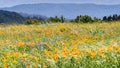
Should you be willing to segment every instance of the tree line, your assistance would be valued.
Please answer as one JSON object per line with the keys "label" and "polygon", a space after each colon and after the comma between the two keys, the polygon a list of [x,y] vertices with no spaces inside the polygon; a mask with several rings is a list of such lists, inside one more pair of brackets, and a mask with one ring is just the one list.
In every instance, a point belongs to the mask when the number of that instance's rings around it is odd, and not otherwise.
{"label": "tree line", "polygon": [[103,17],[103,21],[109,21],[107,22],[112,21],[119,21],[120,19],[120,15],[115,14],[111,16],[105,16]]}
{"label": "tree line", "polygon": [[51,17],[47,18],[45,21],[49,23],[52,22],[54,23],[61,22],[61,23],[68,22],[81,23],[91,23],[100,21],[102,20],[96,17],[93,18],[87,15],[79,15],[81,16],[77,16],[75,19],[67,20],[64,16],[58,17],[59,16]]}
{"label": "tree line", "polygon": [[32,24],[47,23],[56,23],[61,22],[62,23],[66,22],[81,23],[88,23],[101,22],[106,21],[104,22],[118,21],[120,20],[120,15],[115,14],[110,16],[105,16],[101,19],[97,18],[98,17],[93,17],[86,15],[80,15],[75,17],[77,18],[69,20],[67,19],[63,16],[58,17],[58,16],[53,17],[49,17],[37,16],[22,16],[21,14],[14,12],[7,11],[1,10],[0,11],[0,23],[18,23],[22,24],[20,23],[25,24]]}
{"label": "tree line", "polygon": [[87,15],[84,15],[76,16],[76,18],[71,20],[66,20],[64,16],[59,17],[57,16],[48,18],[47,21],[50,22],[62,22],[63,23],[69,21],[69,22],[80,23],[88,23],[101,22],[105,21],[106,22],[115,21],[119,21],[120,19],[120,15],[115,14],[110,16],[105,16],[101,19],[96,17],[92,17]]}

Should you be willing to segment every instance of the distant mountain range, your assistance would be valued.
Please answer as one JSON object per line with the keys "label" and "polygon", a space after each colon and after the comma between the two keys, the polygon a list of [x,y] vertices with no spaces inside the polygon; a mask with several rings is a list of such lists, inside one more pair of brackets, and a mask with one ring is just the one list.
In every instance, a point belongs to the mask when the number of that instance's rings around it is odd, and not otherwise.
{"label": "distant mountain range", "polygon": [[60,16],[62,15],[69,19],[75,18],[77,15],[88,15],[93,17],[95,16],[101,18],[104,16],[107,16],[115,14],[120,14],[120,5],[104,5],[88,4],[64,4],[66,3],[62,4],[58,4],[46,3],[41,3],[37,4],[24,4],[11,7],[5,8],[0,8],[3,10],[16,11],[14,12],[25,13],[30,14],[41,15],[49,17],[52,16]]}

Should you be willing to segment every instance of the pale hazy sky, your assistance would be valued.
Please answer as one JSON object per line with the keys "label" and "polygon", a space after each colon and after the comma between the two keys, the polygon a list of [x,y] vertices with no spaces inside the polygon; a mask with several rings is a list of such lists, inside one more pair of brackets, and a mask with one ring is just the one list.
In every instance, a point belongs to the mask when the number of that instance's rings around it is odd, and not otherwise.
{"label": "pale hazy sky", "polygon": [[10,7],[15,5],[24,4],[38,3],[88,3],[101,4],[120,4],[120,0],[0,0],[0,7]]}

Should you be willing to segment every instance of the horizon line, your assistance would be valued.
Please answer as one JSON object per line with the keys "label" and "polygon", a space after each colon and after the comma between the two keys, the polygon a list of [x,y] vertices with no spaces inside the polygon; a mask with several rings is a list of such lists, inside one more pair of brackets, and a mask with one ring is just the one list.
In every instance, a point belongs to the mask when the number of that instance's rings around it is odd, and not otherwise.
{"label": "horizon line", "polygon": [[40,3],[30,3],[26,4],[28,3],[24,4],[20,4],[9,6],[4,7],[0,7],[1,8],[8,8],[21,5],[26,5],[39,4],[87,4],[100,5],[109,5],[107,6],[111,5],[109,6],[114,5],[120,5],[120,4],[114,4],[102,3],[104,4],[100,3],[59,3],[55,2],[53,3],[49,3],[45,2],[47,3],[42,2]]}

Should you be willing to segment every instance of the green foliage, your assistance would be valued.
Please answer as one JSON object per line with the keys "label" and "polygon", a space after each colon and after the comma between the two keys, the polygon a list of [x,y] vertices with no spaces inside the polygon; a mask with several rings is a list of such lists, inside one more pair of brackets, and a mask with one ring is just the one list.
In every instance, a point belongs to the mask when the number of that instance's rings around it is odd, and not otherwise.
{"label": "green foliage", "polygon": [[55,23],[59,22],[64,23],[65,21],[65,20],[64,16],[61,16],[60,18],[57,16],[53,17],[51,17],[47,20],[50,22],[57,22]]}
{"label": "green foliage", "polygon": [[81,23],[92,23],[93,21],[91,17],[87,15],[81,16],[82,15],[76,17],[76,19],[70,21],[72,22]]}
{"label": "green foliage", "polygon": [[50,17],[48,20],[48,21],[53,22],[60,22],[60,18],[59,20],[58,16],[54,16],[56,17]]}
{"label": "green foliage", "polygon": [[35,19],[31,20],[27,20],[25,23],[26,25],[35,24],[39,24],[39,21]]}
{"label": "green foliage", "polygon": [[80,17],[82,16],[77,16],[75,20],[75,22],[78,22],[76,23],[80,22]]}
{"label": "green foliage", "polygon": [[89,23],[93,22],[92,18],[90,16],[86,15],[85,16],[81,16],[80,19],[81,22],[85,23]]}
{"label": "green foliage", "polygon": [[95,16],[93,21],[96,22],[100,21],[101,20],[96,17]]}
{"label": "green foliage", "polygon": [[105,21],[109,22],[112,21],[119,21],[120,19],[120,15],[115,14],[111,16],[104,16],[102,20]]}
{"label": "green foliage", "polygon": [[61,17],[61,22],[64,23],[65,21],[65,19],[62,15]]}
{"label": "green foliage", "polygon": [[103,21],[107,21],[107,17],[105,15],[103,18]]}

